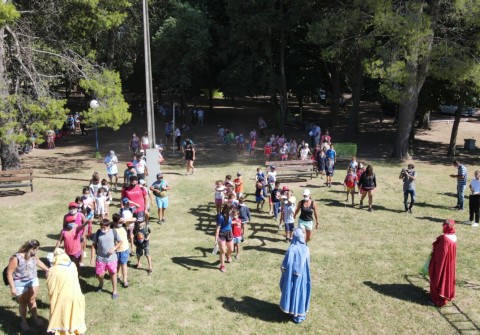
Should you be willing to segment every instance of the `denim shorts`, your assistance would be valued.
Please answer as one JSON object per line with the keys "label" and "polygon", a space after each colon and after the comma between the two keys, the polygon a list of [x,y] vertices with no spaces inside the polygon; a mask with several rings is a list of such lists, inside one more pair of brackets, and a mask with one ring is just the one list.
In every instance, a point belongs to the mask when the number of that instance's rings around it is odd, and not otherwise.
{"label": "denim shorts", "polygon": [[37,287],[39,286],[39,282],[38,277],[28,280],[16,280],[15,279],[14,284],[16,291],[16,296],[20,296],[24,293],[27,292],[30,287]]}
{"label": "denim shorts", "polygon": [[118,264],[122,265],[127,264],[129,257],[129,249],[126,250],[122,252],[117,252]]}
{"label": "denim shorts", "polygon": [[239,237],[234,237],[233,239],[233,243],[236,244],[240,244],[242,242],[242,238],[241,236]]}
{"label": "denim shorts", "polygon": [[299,218],[298,221],[298,227],[309,231],[313,230],[313,221],[305,221]]}
{"label": "denim shorts", "polygon": [[158,208],[161,208],[166,209],[168,206],[168,197],[156,197],[156,203]]}

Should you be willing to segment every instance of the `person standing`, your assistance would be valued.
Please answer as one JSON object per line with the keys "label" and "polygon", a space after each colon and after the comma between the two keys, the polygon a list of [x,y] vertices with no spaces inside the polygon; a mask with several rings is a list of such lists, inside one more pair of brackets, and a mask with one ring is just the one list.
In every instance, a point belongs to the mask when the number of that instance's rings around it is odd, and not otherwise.
{"label": "person standing", "polygon": [[156,198],[156,202],[158,210],[158,224],[163,224],[166,220],[165,216],[168,205],[168,195],[167,191],[172,189],[164,178],[162,173],[157,173],[157,181],[154,182],[150,188]]}
{"label": "person standing", "polygon": [[50,317],[47,332],[58,334],[83,334],[87,331],[85,320],[85,298],[81,290],[78,275],[78,270],[75,264],[69,258],[62,249],[55,249],[53,263],[48,273],[47,280],[48,292],[50,300]]}
{"label": "person standing", "polygon": [[451,174],[450,177],[458,179],[457,180],[457,204],[454,208],[460,211],[464,211],[464,194],[466,186],[467,178],[467,170],[465,166],[455,159],[452,163],[455,168],[457,168],[457,174]]}
{"label": "person standing", "polygon": [[143,150],[145,150],[149,148],[149,142],[148,133],[146,130],[144,134],[141,138],[141,146]]}
{"label": "person standing", "polygon": [[204,110],[200,107],[196,109],[197,123],[197,125],[203,127],[204,125]]}
{"label": "person standing", "polygon": [[179,128],[177,127],[174,132],[175,142],[177,146],[177,150],[180,151],[181,149],[181,132]]}
{"label": "person standing", "polygon": [[48,268],[40,259],[36,257],[40,244],[38,240],[33,239],[24,243],[17,253],[10,258],[7,270],[7,275],[8,283],[12,296],[17,298],[19,305],[19,311],[21,318],[20,328],[24,331],[30,330],[27,320],[27,307],[32,316],[35,324],[40,327],[43,323],[38,316],[36,300],[39,284],[37,273],[38,266],[48,274]]}
{"label": "person standing", "polygon": [[122,190],[121,197],[122,199],[126,198],[135,203],[139,205],[135,210],[134,214],[145,216],[144,215],[147,202],[147,194],[146,190],[138,185],[138,176],[130,176],[130,182],[129,186],[123,188]]}
{"label": "person standing", "polygon": [[306,242],[305,235],[301,227],[294,230],[292,241],[286,253],[281,266],[282,275],[280,281],[281,298],[279,306],[282,311],[290,315],[295,323],[300,323],[304,321],[309,308],[311,291],[310,264],[310,252]]}
{"label": "person standing", "polygon": [[474,174],[474,178],[471,182],[469,186],[471,193],[469,197],[469,221],[465,222],[466,224],[470,224],[474,227],[478,227],[480,222],[479,218],[480,210],[480,170],[476,170]]}
{"label": "person standing", "polygon": [[368,205],[369,203],[368,211],[372,212],[373,196],[374,191],[377,186],[376,181],[376,177],[373,171],[373,167],[369,164],[366,169],[362,174],[359,181],[359,192],[361,193],[360,206],[363,206],[363,201],[368,193]]}
{"label": "person standing", "polygon": [[[106,171],[108,175],[111,187],[115,190],[117,189],[118,177],[118,166],[117,168],[118,159],[113,150],[111,150],[107,156],[105,158],[104,162],[106,166]],[[115,178],[115,182],[113,184],[113,178]]]}
{"label": "person standing", "polygon": [[95,271],[99,284],[95,292],[101,292],[103,288],[105,271],[108,271],[112,284],[112,299],[118,299],[117,286],[117,269],[118,263],[117,252],[126,241],[122,241],[120,237],[116,232],[116,231],[110,228],[110,222],[107,218],[101,221],[101,228],[92,236],[93,244],[91,250],[91,257],[90,261],[93,265],[93,260],[96,253]]}
{"label": "person standing", "polygon": [[433,245],[429,266],[430,288],[431,299],[433,304],[438,307],[442,307],[455,298],[456,263],[456,247],[457,238],[455,234],[455,221],[451,220],[447,220],[443,222],[443,234],[437,237],[437,238]]}
{"label": "person standing", "polygon": [[186,174],[188,177],[190,170],[192,175],[194,174],[195,170],[195,168],[193,164],[195,159],[195,150],[191,141],[192,140],[187,139],[184,149],[184,155],[186,163],[186,170],[187,170]]}
{"label": "person standing", "polygon": [[[399,178],[403,180],[403,184],[404,202],[405,212],[412,213],[412,209],[416,199],[416,190],[415,186],[416,174],[413,164],[409,164],[407,169],[402,169]],[[407,206],[408,196],[410,195],[411,198],[409,207]]]}
{"label": "person standing", "polygon": [[233,253],[233,244],[232,221],[230,214],[232,207],[230,204],[224,204],[221,213],[217,215],[217,227],[215,233],[215,244],[219,244],[220,258],[220,265],[219,270],[222,272],[226,272],[225,263],[230,263],[232,259],[230,255]]}
{"label": "person standing", "polygon": [[168,145],[169,139],[172,135],[172,126],[170,122],[166,122],[165,125],[165,148],[168,148]]}
{"label": "person standing", "polygon": [[317,213],[317,207],[315,201],[311,198],[311,194],[309,189],[305,189],[303,193],[303,200],[299,201],[296,209],[294,215],[294,221],[299,211],[300,215],[298,221],[298,227],[305,230],[305,242],[308,243],[311,239],[313,227],[313,215],[315,218],[315,229],[318,230],[319,226],[318,218]]}
{"label": "person standing", "polygon": [[140,143],[140,139],[138,137],[135,132],[132,135],[131,140],[130,138],[129,144],[128,146],[130,151],[134,154],[136,153],[139,148]]}
{"label": "person standing", "polygon": [[260,117],[258,120],[258,125],[260,132],[259,136],[261,137],[265,137],[266,135],[265,131],[267,127],[267,124],[263,117]]}

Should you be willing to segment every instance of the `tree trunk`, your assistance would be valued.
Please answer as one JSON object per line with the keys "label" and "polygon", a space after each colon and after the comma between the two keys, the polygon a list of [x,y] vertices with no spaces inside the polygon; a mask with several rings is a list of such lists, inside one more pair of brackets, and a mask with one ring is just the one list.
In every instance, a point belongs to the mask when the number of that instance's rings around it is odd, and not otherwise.
{"label": "tree trunk", "polygon": [[422,129],[430,129],[430,111],[428,110],[423,110],[420,115],[419,122],[417,126],[417,128]]}
{"label": "tree trunk", "polygon": [[280,12],[282,16],[282,23],[280,27],[280,69],[281,91],[281,105],[279,119],[279,128],[283,130],[285,126],[286,117],[287,109],[287,89],[285,67],[285,54],[286,42],[285,33],[286,25],[285,20],[284,5],[284,1],[282,0],[280,2]]}
{"label": "tree trunk", "polygon": [[213,88],[209,88],[209,110],[207,111],[212,112],[214,107],[213,106]]}
{"label": "tree trunk", "polygon": [[331,112],[330,119],[331,126],[335,126],[338,121],[339,108],[340,90],[340,74],[339,65],[331,62],[328,66],[329,71],[330,83],[332,90]]}
{"label": "tree trunk", "polygon": [[21,168],[20,161],[16,147],[16,144],[13,140],[9,143],[5,143],[4,141],[0,141],[0,159],[2,167],[2,170],[16,170]]}
{"label": "tree trunk", "polygon": [[348,124],[347,129],[347,133],[350,140],[353,140],[359,132],[359,110],[361,98],[361,94],[363,86],[363,67],[362,62],[364,53],[362,49],[358,49],[356,54],[354,66],[354,83],[352,95],[352,107],[349,114]]}
{"label": "tree trunk", "polygon": [[[456,141],[458,133],[458,130],[461,118],[461,114],[464,107],[465,96],[463,93],[459,104],[455,114],[455,117],[452,129],[447,156],[452,157],[456,155]],[[465,92],[465,89],[461,91]]]}

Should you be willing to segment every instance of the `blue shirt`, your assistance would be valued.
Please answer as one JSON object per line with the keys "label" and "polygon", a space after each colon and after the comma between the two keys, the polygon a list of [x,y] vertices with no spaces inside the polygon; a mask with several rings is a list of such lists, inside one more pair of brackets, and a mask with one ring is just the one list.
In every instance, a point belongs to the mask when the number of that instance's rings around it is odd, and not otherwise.
{"label": "blue shirt", "polygon": [[335,160],[336,155],[336,151],[333,149],[329,149],[326,151],[326,155],[327,157],[333,159],[331,160]]}
{"label": "blue shirt", "polygon": [[457,185],[460,186],[465,186],[467,182],[467,170],[465,166],[461,164],[458,167],[458,173],[457,173],[459,176],[463,176],[463,179],[457,177]]}
{"label": "blue shirt", "polygon": [[232,229],[231,225],[232,221],[230,217],[229,217],[227,222],[226,223],[224,217],[222,214],[218,214],[217,217],[217,226],[220,226],[220,232],[224,232],[231,231]]}

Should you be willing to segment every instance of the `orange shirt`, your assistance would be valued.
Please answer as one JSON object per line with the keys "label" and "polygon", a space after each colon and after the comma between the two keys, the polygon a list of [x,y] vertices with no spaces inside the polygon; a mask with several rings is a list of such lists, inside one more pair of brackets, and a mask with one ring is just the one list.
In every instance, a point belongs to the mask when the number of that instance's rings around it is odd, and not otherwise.
{"label": "orange shirt", "polygon": [[243,179],[242,181],[241,177],[236,177],[238,178],[234,179],[235,191],[235,193],[243,193]]}

